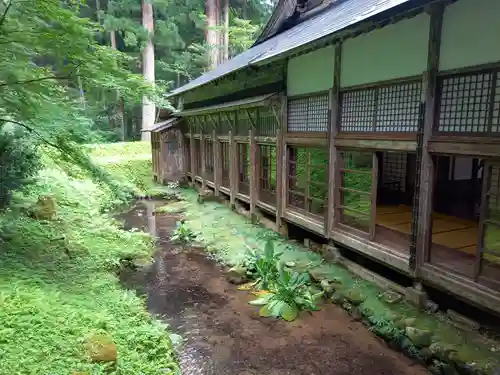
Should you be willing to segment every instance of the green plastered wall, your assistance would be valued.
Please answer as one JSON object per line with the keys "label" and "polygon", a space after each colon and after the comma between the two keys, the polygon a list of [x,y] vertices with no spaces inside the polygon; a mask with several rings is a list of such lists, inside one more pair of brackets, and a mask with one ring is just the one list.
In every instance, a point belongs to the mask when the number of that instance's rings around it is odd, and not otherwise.
{"label": "green plastered wall", "polygon": [[341,87],[347,87],[412,76],[420,75],[426,70],[430,19],[429,14],[421,14],[413,18],[401,21],[345,41],[343,45],[341,75]]}
{"label": "green plastered wall", "polygon": [[455,69],[500,61],[500,0],[461,0],[446,7],[444,14],[442,32],[440,58],[440,70],[446,70]]}
{"label": "green plastered wall", "polygon": [[334,65],[334,46],[329,46],[288,60],[287,73],[287,96],[294,96],[328,90],[333,87]]}

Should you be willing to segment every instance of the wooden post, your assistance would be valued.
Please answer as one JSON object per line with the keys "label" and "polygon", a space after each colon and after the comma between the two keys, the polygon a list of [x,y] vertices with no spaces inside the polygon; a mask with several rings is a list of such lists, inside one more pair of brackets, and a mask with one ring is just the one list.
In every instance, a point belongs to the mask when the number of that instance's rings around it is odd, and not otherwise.
{"label": "wooden post", "polygon": [[333,87],[330,91],[330,122],[328,132],[329,155],[328,174],[328,196],[327,217],[325,221],[324,234],[326,238],[330,238],[330,234],[333,229],[335,221],[336,211],[335,207],[338,202],[336,202],[336,192],[338,189],[338,179],[336,178],[336,173],[338,170],[339,164],[337,160],[337,150],[335,144],[335,138],[340,127],[340,114],[339,110],[340,92],[341,53],[342,51],[342,45],[338,42],[335,47],[334,56],[334,78]]}
{"label": "wooden post", "polygon": [[421,265],[428,260],[432,233],[432,214],[433,180],[434,168],[432,159],[428,149],[428,145],[432,134],[435,115],[437,87],[437,75],[439,68],[439,58],[441,34],[444,5],[439,3],[431,5],[430,11],[431,19],[429,36],[427,69],[423,76],[422,95],[421,109],[423,117],[423,126],[421,132],[418,136],[421,137],[421,147],[420,180],[418,204],[418,218],[415,261],[413,265],[410,253],[410,268],[414,268],[414,275],[418,278],[418,272]]}
{"label": "wooden post", "polygon": [[236,199],[236,195],[238,190],[238,167],[237,144],[234,139],[235,125],[233,121],[231,123],[231,129],[229,132],[229,146],[230,162],[229,166],[230,180],[230,204],[231,208],[235,208]]}
{"label": "wooden post", "polygon": [[201,191],[204,191],[206,188],[206,173],[205,152],[205,146],[204,135],[203,126],[200,131],[200,146],[201,172],[202,182]]}
{"label": "wooden post", "polygon": [[258,196],[258,173],[257,144],[255,138],[256,130],[253,125],[249,132],[250,142],[250,164],[251,162],[250,171],[250,216],[252,221],[256,220],[255,219],[256,209],[256,204]]}
{"label": "wooden post", "polygon": [[194,151],[195,145],[193,129],[193,125],[191,123],[189,127],[190,131],[190,139],[189,137],[190,145],[190,162],[191,176],[193,185],[194,185],[196,173],[195,170],[195,149]]}
{"label": "wooden post", "polygon": [[214,192],[215,196],[219,196],[220,194],[219,190],[220,188],[222,176],[221,148],[221,144],[217,138],[215,127],[212,133],[213,156],[214,156],[213,164],[214,166],[214,178],[215,188]]}
{"label": "wooden post", "polygon": [[277,198],[276,203],[276,229],[283,235],[287,235],[287,231],[286,226],[283,220],[286,201],[286,193],[287,195],[286,186],[286,154],[284,137],[287,127],[287,98],[286,93],[282,94],[280,120],[277,127],[276,146],[276,174],[276,194]]}

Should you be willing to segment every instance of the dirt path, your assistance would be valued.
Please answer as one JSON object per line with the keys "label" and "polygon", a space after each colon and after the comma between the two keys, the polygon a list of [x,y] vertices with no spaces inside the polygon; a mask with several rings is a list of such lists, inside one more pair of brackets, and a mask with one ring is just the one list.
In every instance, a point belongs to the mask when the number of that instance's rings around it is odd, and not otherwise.
{"label": "dirt path", "polygon": [[[428,372],[402,355],[391,350],[360,323],[352,321],[349,315],[333,304],[325,304],[320,311],[312,313],[303,312],[298,320],[290,323],[275,319],[258,317],[258,308],[247,303],[252,297],[227,282],[218,266],[196,251],[181,251],[170,246],[165,240],[175,225],[175,218],[163,215],[156,218],[156,228],[161,238],[155,264],[147,274],[129,275],[123,278],[124,283],[147,294],[149,311],[163,317],[172,328],[187,339],[181,355],[181,364],[184,375],[362,375],[386,374],[411,375],[429,374]],[[129,225],[140,227],[146,210]]]}

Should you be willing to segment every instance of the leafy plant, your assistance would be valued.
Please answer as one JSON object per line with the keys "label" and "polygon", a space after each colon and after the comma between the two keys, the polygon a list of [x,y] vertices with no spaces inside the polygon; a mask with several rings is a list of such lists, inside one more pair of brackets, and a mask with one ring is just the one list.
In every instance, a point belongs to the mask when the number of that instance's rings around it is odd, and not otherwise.
{"label": "leafy plant", "polygon": [[185,220],[181,220],[179,221],[178,221],[176,225],[177,225],[176,229],[174,230],[171,237],[171,241],[177,241],[182,243],[183,244],[188,244],[193,242],[196,238],[197,237],[195,233],[189,228],[185,225]]}
{"label": "leafy plant", "polygon": [[259,289],[267,290],[274,285],[273,284],[278,274],[278,265],[282,252],[275,252],[274,243],[270,240],[268,240],[265,245],[263,253],[250,249],[247,252],[247,256],[243,265],[246,269],[249,276],[255,280],[255,286]]}
{"label": "leafy plant", "polygon": [[275,290],[263,294],[257,299],[249,303],[255,305],[262,306],[258,314],[263,317],[280,317],[287,321],[292,321],[296,319],[300,310],[318,310],[316,302],[324,292],[312,293],[308,286],[310,280],[307,273],[300,274],[293,271],[286,270],[281,262],[278,268],[278,276],[275,281]]}

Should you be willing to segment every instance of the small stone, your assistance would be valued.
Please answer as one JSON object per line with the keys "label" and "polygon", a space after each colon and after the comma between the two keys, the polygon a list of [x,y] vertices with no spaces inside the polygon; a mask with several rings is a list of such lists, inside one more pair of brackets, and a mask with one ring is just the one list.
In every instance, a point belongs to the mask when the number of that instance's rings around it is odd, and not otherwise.
{"label": "small stone", "polygon": [[117,348],[110,337],[105,335],[93,335],[87,342],[87,350],[89,355],[92,362],[117,362]]}
{"label": "small stone", "polygon": [[358,307],[355,307],[350,311],[350,315],[354,321],[361,321],[362,319],[362,315],[360,309]]}
{"label": "small stone", "polygon": [[347,300],[352,304],[356,306],[360,305],[366,298],[359,290],[353,289],[348,289],[348,290],[344,292],[344,296],[346,300]]}
{"label": "small stone", "polygon": [[332,295],[335,290],[334,289],[327,280],[322,280],[320,283],[321,288],[324,292],[326,297],[328,297]]}
{"label": "small stone", "polygon": [[247,269],[241,266],[237,266],[232,268],[226,272],[226,277],[229,283],[237,285],[241,285],[247,282],[248,278],[246,274]]}
{"label": "small stone", "polygon": [[51,220],[55,217],[56,211],[56,203],[55,199],[51,196],[46,195],[44,196],[40,196],[35,204],[32,209],[32,216],[37,220]]}
{"label": "small stone", "polygon": [[456,352],[456,348],[452,346],[451,346],[444,343],[439,342],[435,343],[432,343],[429,347],[430,352],[437,358],[438,358],[443,361],[449,361],[451,353]]}
{"label": "small stone", "polygon": [[407,336],[415,346],[420,348],[429,346],[431,344],[432,332],[431,332],[427,330],[422,330],[417,328],[411,327],[406,327],[405,332]]}
{"label": "small stone", "polygon": [[331,301],[335,304],[340,305],[344,302],[345,298],[344,298],[343,294],[338,291],[331,296]]}
{"label": "small stone", "polygon": [[403,297],[402,295],[391,290],[386,290],[381,296],[382,300],[387,303],[389,304],[393,304],[399,302]]}

